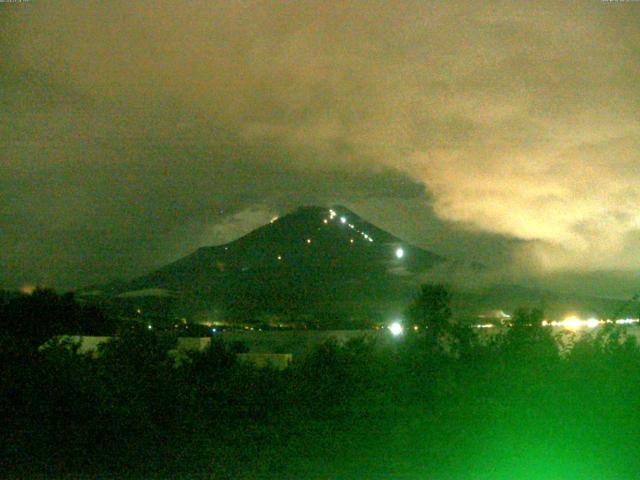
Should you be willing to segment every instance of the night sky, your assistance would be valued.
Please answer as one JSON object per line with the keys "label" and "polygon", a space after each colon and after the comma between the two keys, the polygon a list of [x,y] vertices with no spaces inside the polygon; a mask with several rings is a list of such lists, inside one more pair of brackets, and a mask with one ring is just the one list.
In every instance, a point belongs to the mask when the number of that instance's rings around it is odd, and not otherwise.
{"label": "night sky", "polygon": [[563,1],[549,2],[389,1],[255,2],[247,1],[37,1],[0,4],[0,289],[40,283],[63,289],[142,274],[205,245],[227,242],[300,204],[345,204],[364,218],[417,245],[451,257],[482,261],[493,279],[519,281],[528,278],[598,293],[627,295],[640,289],[640,30],[640,2]]}

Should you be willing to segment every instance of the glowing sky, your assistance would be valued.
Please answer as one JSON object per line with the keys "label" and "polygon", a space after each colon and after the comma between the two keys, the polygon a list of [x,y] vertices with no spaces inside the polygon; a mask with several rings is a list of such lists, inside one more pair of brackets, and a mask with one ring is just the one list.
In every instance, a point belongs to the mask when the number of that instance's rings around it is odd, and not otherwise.
{"label": "glowing sky", "polygon": [[0,288],[36,281],[66,287],[141,273],[203,245],[229,240],[300,203],[344,203],[369,220],[414,243],[444,253],[528,271],[638,270],[640,257],[640,2],[563,1],[551,2],[388,1],[256,2],[111,1],[0,3]]}

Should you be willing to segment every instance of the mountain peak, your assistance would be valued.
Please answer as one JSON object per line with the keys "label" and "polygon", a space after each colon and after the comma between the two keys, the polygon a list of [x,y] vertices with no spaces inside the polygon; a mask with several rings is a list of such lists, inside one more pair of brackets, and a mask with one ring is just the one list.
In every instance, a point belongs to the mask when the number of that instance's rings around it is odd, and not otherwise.
{"label": "mountain peak", "polygon": [[280,312],[318,308],[320,304],[337,308],[341,305],[362,305],[389,301],[414,289],[413,278],[443,261],[442,257],[412,245],[368,222],[344,206],[339,205],[327,207],[306,204],[268,223],[231,242],[221,245],[201,248],[189,255],[150,274],[135,280],[127,286],[127,290],[165,289],[212,308],[233,309],[249,303],[254,308]]}

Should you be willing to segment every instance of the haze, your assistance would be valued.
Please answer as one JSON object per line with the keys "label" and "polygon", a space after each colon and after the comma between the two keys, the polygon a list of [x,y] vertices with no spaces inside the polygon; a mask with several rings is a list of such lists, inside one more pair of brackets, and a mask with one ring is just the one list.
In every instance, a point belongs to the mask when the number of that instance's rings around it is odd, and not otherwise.
{"label": "haze", "polygon": [[447,256],[481,261],[502,278],[549,278],[604,295],[634,293],[640,265],[640,3],[628,2],[377,2],[229,2],[35,1],[0,4],[0,230],[0,288],[17,288],[26,283],[42,283],[63,289],[140,274],[206,245],[228,241],[300,204],[346,204],[366,219],[411,242]]}

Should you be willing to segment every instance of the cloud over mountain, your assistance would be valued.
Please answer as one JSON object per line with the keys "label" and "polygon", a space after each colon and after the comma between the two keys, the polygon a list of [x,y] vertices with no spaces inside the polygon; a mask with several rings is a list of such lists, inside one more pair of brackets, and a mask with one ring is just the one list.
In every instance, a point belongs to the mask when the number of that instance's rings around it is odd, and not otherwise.
{"label": "cloud over mountain", "polygon": [[417,244],[508,264],[517,259],[517,268],[638,268],[640,261],[635,251],[640,224],[638,185],[640,181],[639,54],[639,4],[537,2],[533,4],[405,1],[401,2],[141,2],[109,1],[1,4],[0,53],[5,60],[0,88],[0,123],[3,171],[0,183],[2,229],[0,267],[2,282],[40,281],[69,287],[115,275],[134,275],[182,255],[196,247],[251,228],[276,213],[302,203],[345,203]]}

